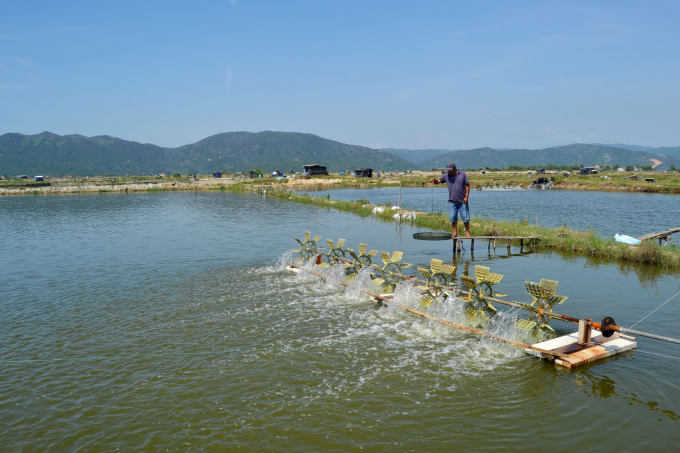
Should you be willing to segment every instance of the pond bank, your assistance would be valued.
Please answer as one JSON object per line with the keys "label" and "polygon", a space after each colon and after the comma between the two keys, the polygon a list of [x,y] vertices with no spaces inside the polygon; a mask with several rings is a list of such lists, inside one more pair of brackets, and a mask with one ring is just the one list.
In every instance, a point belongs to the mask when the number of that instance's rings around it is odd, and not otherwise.
{"label": "pond bank", "polygon": [[52,184],[27,184],[23,187],[11,186],[6,187],[0,186],[0,195],[47,194],[99,193],[110,192],[142,192],[188,190],[209,190],[222,189],[237,183],[235,180],[225,179],[206,179],[195,181],[188,179],[179,180],[135,181],[113,183],[109,178],[105,180],[94,180],[86,182],[59,182]]}
{"label": "pond bank", "polygon": [[[301,177],[279,180],[269,177],[253,179],[241,179],[229,177],[215,179],[208,175],[201,175],[196,182],[190,178],[130,176],[120,177],[95,177],[88,180],[82,178],[78,181],[55,179],[41,183],[19,180],[0,181],[0,195],[8,195],[40,193],[131,192],[169,190],[218,190],[237,184],[248,186],[273,186],[278,189],[286,187],[298,189],[333,188],[378,188],[399,186],[404,187],[430,187],[429,178],[439,176],[440,172],[417,171],[410,173],[390,174],[390,178],[357,178],[351,175],[316,176],[312,178]],[[652,172],[628,175],[617,172],[608,172],[598,175],[577,175],[565,176],[561,174],[546,175],[549,179],[554,177],[553,190],[582,190],[587,191],[680,194],[680,173],[670,173]],[[477,172],[468,172],[473,189],[485,190],[508,187],[527,189],[538,176],[529,177],[527,173],[507,172],[488,172],[484,175]],[[647,182],[644,178],[651,178],[655,182]]]}
{"label": "pond bank", "polygon": [[[593,230],[584,232],[564,227],[552,229],[531,225],[524,221],[499,221],[485,218],[472,217],[470,227],[472,236],[510,236],[539,237],[538,243],[534,247],[568,252],[588,257],[644,263],[653,265],[676,272],[680,271],[680,251],[673,247],[661,247],[653,241],[648,241],[637,247],[630,247],[612,240],[600,238]],[[415,211],[396,211],[388,207],[381,212],[373,212],[374,205],[365,200],[349,201],[333,200],[327,197],[317,197],[285,191],[278,188],[268,187],[256,189],[260,191],[266,190],[266,195],[283,200],[352,212],[362,217],[372,216],[387,222],[395,222],[395,214],[400,213],[404,218],[397,221],[408,222],[416,226],[437,231],[452,231],[448,215],[427,213]],[[250,185],[235,185],[229,190],[240,191],[251,191],[255,188]],[[459,234],[463,233],[461,224]],[[519,245],[518,239],[514,244]]]}

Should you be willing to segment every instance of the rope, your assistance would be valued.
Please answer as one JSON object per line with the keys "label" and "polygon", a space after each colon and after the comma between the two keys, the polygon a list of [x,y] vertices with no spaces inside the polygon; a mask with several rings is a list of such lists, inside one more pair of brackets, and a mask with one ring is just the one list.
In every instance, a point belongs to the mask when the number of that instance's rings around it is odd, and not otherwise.
{"label": "rope", "polygon": [[673,359],[680,360],[680,357],[669,356],[667,355],[661,354],[638,350],[637,352],[653,355],[662,357],[669,358]]}
{"label": "rope", "polygon": [[431,201],[431,214],[435,213],[434,212],[434,207],[433,209],[434,201],[434,186],[432,186],[431,193],[432,200]]}
{"label": "rope", "polygon": [[151,354],[138,354],[124,355],[102,356],[70,357],[46,359],[29,359],[7,360],[0,360],[0,363],[12,364],[23,363],[40,363],[66,361],[80,361],[103,360],[119,359],[140,358],[154,358],[180,356],[190,356],[214,354],[237,353],[262,352],[267,352],[290,349],[294,350],[308,348],[324,348],[353,346],[359,344],[375,344],[368,342],[360,343],[335,344],[329,345],[308,345],[284,347],[272,348],[258,348],[232,349],[213,351],[205,351],[181,353]]}
{"label": "rope", "polygon": [[680,291],[659,306],[647,315],[631,326],[629,327],[632,328],[638,324],[651,315],[677,296],[680,295]]}

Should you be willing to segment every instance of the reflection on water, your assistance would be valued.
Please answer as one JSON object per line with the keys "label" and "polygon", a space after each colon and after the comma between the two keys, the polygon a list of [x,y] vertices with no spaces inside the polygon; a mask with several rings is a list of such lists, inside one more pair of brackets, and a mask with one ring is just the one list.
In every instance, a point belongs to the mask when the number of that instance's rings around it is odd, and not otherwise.
{"label": "reflection on water", "polygon": [[[635,269],[623,272],[618,264],[594,263],[583,258],[504,247],[453,256],[450,243],[414,241],[409,224],[396,225],[252,194],[208,193],[109,194],[11,198],[0,203],[0,294],[0,361],[0,413],[3,448],[9,451],[175,450],[358,451],[399,451],[482,450],[526,451],[528,443],[551,449],[593,449],[605,431],[617,432],[606,444],[612,450],[639,450],[651,445],[660,450],[671,450],[680,438],[671,424],[678,420],[672,409],[680,407],[679,364],[640,354],[588,367],[575,374],[525,354],[517,348],[454,330],[399,310],[381,308],[356,290],[285,272],[284,265],[306,229],[331,239],[344,238],[352,249],[362,242],[381,252],[403,251],[412,273],[436,256],[459,266],[458,275],[482,264],[505,276],[497,288],[514,300],[530,302],[524,281],[559,280],[559,293],[571,297],[560,309],[568,315],[598,319],[612,314],[621,326],[636,322],[677,291],[677,277],[663,274],[654,277],[654,289],[640,283]],[[680,329],[680,319],[665,307],[636,327],[674,337]],[[500,335],[522,339],[513,322],[525,313],[499,306],[499,313],[485,327]],[[465,322],[460,302],[454,299],[429,306],[430,314]],[[639,339],[639,344],[662,354],[679,355],[677,351]],[[420,303],[407,286],[396,296],[406,305]],[[574,332],[573,324],[555,323],[559,334]],[[366,274],[355,285],[371,287]],[[341,279],[339,268],[324,271]]]}
{"label": "reflection on water", "polygon": [[[680,415],[671,410],[662,408],[658,402],[652,401],[643,401],[634,393],[629,394],[617,392],[615,381],[608,377],[603,377],[587,376],[582,373],[598,364],[588,364],[585,368],[581,368],[575,375],[574,381],[576,385],[580,386],[582,391],[587,395],[595,398],[617,398],[635,403],[648,408],[648,410],[661,413],[673,421],[680,419]],[[605,359],[606,363],[622,359],[634,355],[634,351],[630,351],[620,357],[612,357]],[[586,387],[589,383],[590,388]]]}
{"label": "reflection on water", "polygon": [[[643,263],[627,262],[599,257],[584,257],[569,251],[542,249],[538,251],[530,246],[513,246],[509,249],[505,246],[495,248],[477,245],[476,250],[472,251],[465,250],[461,253],[453,253],[452,241],[441,241],[442,247],[438,249],[424,249],[421,253],[425,255],[430,255],[459,266],[463,265],[467,267],[471,263],[483,261],[488,262],[510,259],[538,253],[548,256],[558,256],[561,260],[581,266],[585,269],[598,269],[605,267],[616,266],[623,275],[634,275],[644,289],[655,289],[658,281],[675,274],[661,267]],[[448,244],[449,250],[445,251]],[[411,235],[410,231],[405,233]]]}

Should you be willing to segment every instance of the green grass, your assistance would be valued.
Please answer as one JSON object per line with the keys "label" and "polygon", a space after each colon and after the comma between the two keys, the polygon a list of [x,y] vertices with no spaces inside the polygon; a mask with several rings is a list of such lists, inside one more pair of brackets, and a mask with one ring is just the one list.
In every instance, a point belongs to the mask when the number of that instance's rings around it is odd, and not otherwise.
{"label": "green grass", "polygon": [[[563,251],[581,256],[626,262],[643,263],[674,271],[680,271],[680,247],[660,247],[655,241],[647,241],[637,247],[627,246],[609,239],[603,239],[590,230],[585,232],[570,229],[565,226],[552,229],[528,225],[523,221],[512,222],[473,217],[469,223],[472,236],[518,236],[539,238],[533,246],[539,249]],[[267,191],[267,196],[299,203],[318,206],[328,209],[337,209],[364,217],[372,216],[373,205],[369,204],[365,200],[349,201],[331,200],[326,197],[317,198],[307,194],[298,194],[274,189],[270,187]],[[447,215],[438,213],[434,214],[419,213],[415,220],[410,221],[414,226],[439,231],[452,231]],[[394,211],[387,209],[381,214],[373,216],[387,222],[393,222]],[[239,191],[249,190],[246,185],[238,184],[228,190]],[[463,234],[462,225],[459,221],[459,235]],[[519,245],[519,240],[512,241],[515,245]]]}

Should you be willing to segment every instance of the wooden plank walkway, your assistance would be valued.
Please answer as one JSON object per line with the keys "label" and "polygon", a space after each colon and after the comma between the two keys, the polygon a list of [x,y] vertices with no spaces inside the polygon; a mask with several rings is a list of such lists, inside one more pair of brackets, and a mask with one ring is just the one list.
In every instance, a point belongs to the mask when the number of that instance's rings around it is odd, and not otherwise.
{"label": "wooden plank walkway", "polygon": [[534,240],[538,240],[538,237],[507,236],[474,236],[470,238],[462,237],[453,238],[453,249],[454,253],[461,250],[461,243],[465,240],[470,240],[470,251],[474,251],[475,240],[488,240],[488,250],[490,250],[493,242],[493,248],[496,249],[496,240],[507,240],[507,248],[510,249],[511,241],[516,240],[520,240],[520,246],[523,247],[525,239],[530,243]]}
{"label": "wooden plank walkway", "polygon": [[644,235],[636,238],[641,241],[647,240],[654,239],[658,238],[660,246],[663,239],[666,241],[670,240],[670,235],[674,233],[680,232],[680,227],[678,228],[673,228],[659,232],[655,232]]}

